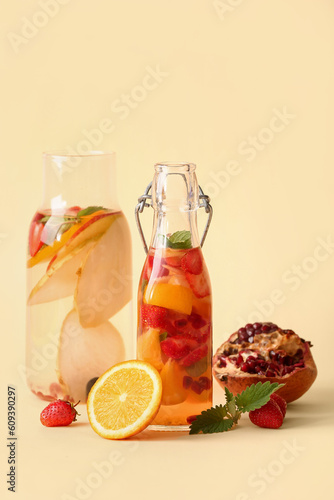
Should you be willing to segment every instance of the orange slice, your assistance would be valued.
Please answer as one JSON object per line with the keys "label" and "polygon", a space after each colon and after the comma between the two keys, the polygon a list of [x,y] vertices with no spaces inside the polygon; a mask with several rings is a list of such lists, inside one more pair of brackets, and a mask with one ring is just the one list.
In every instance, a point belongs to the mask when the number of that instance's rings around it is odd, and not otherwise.
{"label": "orange slice", "polygon": [[156,283],[151,286],[150,283],[146,288],[144,294],[144,303],[157,306],[163,307],[174,310],[183,314],[191,315],[193,295],[190,288],[176,284],[164,283]]}
{"label": "orange slice", "polygon": [[162,384],[160,376],[157,370],[147,362],[136,360],[129,360],[115,365],[104,373],[96,382],[89,393],[87,404],[88,417],[93,430],[102,437],[109,439],[123,439],[137,434],[149,425],[159,410],[162,394]]}

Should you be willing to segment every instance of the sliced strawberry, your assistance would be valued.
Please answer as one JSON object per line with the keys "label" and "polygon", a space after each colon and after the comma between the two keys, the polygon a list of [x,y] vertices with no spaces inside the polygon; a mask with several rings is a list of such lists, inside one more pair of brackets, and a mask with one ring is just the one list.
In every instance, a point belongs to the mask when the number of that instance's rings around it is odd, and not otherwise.
{"label": "sliced strawberry", "polygon": [[154,269],[153,277],[156,278],[166,276],[169,274],[169,270],[164,267],[163,266],[164,260],[159,259],[159,258],[160,257],[156,258],[152,255],[149,255],[145,264],[143,278],[149,281],[151,277],[153,269]]}
{"label": "sliced strawberry", "polygon": [[184,271],[195,275],[199,275],[202,271],[203,267],[203,264],[201,252],[199,248],[195,248],[190,250],[182,257],[181,262],[181,266]]}
{"label": "sliced strawberry", "polygon": [[279,407],[282,413],[283,417],[284,418],[286,414],[287,407],[287,403],[284,398],[283,398],[279,395],[276,393],[272,393],[270,397],[272,400],[276,402],[276,403]]}
{"label": "sliced strawberry", "polygon": [[147,258],[144,268],[143,275],[143,279],[149,281],[152,272],[153,264],[154,257],[151,255],[150,254]]}
{"label": "sliced strawberry", "polygon": [[43,242],[41,240],[42,233],[44,228],[44,224],[39,222],[35,220],[34,219],[30,226],[29,235],[29,252],[32,258],[33,257],[34,257],[41,248],[43,246]]}
{"label": "sliced strawberry", "polygon": [[283,420],[283,415],[279,407],[276,402],[271,398],[265,405],[258,409],[249,412],[249,417],[252,422],[256,425],[263,428],[268,428],[277,429],[282,426]]}
{"label": "sliced strawberry", "polygon": [[210,295],[210,288],[208,283],[203,273],[198,275],[193,274],[186,271],[185,275],[188,282],[194,294],[197,298],[203,298],[209,295]]}
{"label": "sliced strawberry", "polygon": [[149,327],[154,328],[163,328],[167,314],[168,310],[162,307],[143,304],[141,307],[141,320],[143,324]]}
{"label": "sliced strawberry", "polygon": [[186,367],[190,366],[199,361],[206,356],[207,356],[208,352],[208,345],[204,344],[194,350],[187,355],[181,360],[180,364]]}
{"label": "sliced strawberry", "polygon": [[169,357],[173,359],[181,359],[189,353],[191,348],[187,340],[188,339],[182,339],[174,337],[170,337],[160,343],[161,349],[164,354]]}

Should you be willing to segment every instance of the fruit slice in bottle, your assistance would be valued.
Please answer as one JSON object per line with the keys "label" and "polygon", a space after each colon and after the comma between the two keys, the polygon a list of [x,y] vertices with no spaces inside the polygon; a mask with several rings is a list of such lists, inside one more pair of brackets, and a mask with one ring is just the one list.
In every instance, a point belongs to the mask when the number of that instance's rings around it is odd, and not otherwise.
{"label": "fruit slice in bottle", "polygon": [[157,282],[152,285],[148,285],[144,293],[143,302],[147,304],[163,307],[169,309],[185,314],[190,315],[192,308],[192,299],[193,295],[191,289],[181,285]]}
{"label": "fruit slice in bottle", "polygon": [[95,241],[91,241],[85,245],[76,248],[70,253],[66,255],[51,266],[35,286],[31,292],[28,299],[28,305],[32,305],[44,303],[63,298],[73,294],[78,278],[77,273],[85,256],[95,243]]}
{"label": "fruit slice in bottle", "polygon": [[[84,218],[83,222],[79,224],[74,232],[72,228],[64,233],[60,241],[62,244],[60,248],[52,262],[53,266],[57,261],[63,258],[68,254],[69,254],[76,248],[91,241],[95,241],[104,234],[115,220],[120,217],[120,213],[113,213],[100,211]],[[66,234],[66,239],[64,242],[63,240]]]}
{"label": "fruit slice in bottle", "polygon": [[109,368],[124,359],[125,352],[122,337],[116,328],[108,321],[95,328],[82,328],[76,311],[72,310],[65,319],[62,326],[59,343],[59,347],[57,365],[57,370],[59,382],[63,390],[64,394],[70,394],[72,400],[76,401],[80,400],[82,403],[86,401],[86,386],[89,381],[95,377],[99,377],[103,373]]}
{"label": "fruit slice in bottle", "polygon": [[161,356],[160,339],[160,330],[153,328],[148,328],[138,339],[137,349],[138,359],[145,361],[151,364],[160,372],[164,366]]}
{"label": "fruit slice in bottle", "polygon": [[[76,246],[80,246],[83,242],[87,241],[91,238],[95,238],[101,235],[107,228],[109,224],[109,219],[103,221],[104,217],[112,215],[113,217],[117,214],[112,214],[105,211],[100,211],[88,216],[83,216],[81,221],[72,225],[68,230],[61,234],[60,239],[52,239],[52,243],[47,245],[42,248],[41,247],[50,236],[48,233],[48,225],[33,221],[29,232],[35,231],[36,223],[43,227],[40,230],[40,244],[37,252],[33,252],[32,256],[27,262],[27,267],[29,268],[34,266],[39,263],[56,256],[58,251],[59,252],[65,245],[67,250],[60,255],[60,259],[64,257],[66,253],[70,253]],[[29,246],[31,247],[32,234],[29,234]],[[90,225],[99,221],[100,222],[93,227]],[[35,241],[33,246],[36,247],[38,241]],[[42,217],[42,214],[38,214]],[[52,221],[52,215],[50,219]]]}
{"label": "fruit slice in bottle", "polygon": [[129,238],[129,229],[124,216],[116,218],[105,233],[88,253],[78,273],[78,281],[74,296],[75,304],[81,325],[85,328],[97,326],[113,316],[125,306],[131,298],[132,289],[131,280],[131,249],[128,244]]}
{"label": "fruit slice in bottle", "polygon": [[160,374],[161,377],[163,390],[161,404],[164,405],[174,405],[182,403],[187,398],[187,394],[183,386],[183,377],[185,373],[179,365],[177,361],[169,359],[164,366]]}

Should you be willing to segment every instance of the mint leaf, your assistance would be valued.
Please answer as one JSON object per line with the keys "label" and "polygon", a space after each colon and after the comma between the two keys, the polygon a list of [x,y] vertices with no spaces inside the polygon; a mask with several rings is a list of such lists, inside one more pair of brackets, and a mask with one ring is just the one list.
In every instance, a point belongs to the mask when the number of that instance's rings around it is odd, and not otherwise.
{"label": "mint leaf", "polygon": [[38,222],[45,223],[50,219],[51,215],[47,215],[49,216],[45,216],[38,221]]}
{"label": "mint leaf", "polygon": [[205,357],[200,360],[192,365],[186,368],[187,373],[191,376],[194,377],[198,377],[204,373],[207,369],[208,364],[207,357]]}
{"label": "mint leaf", "polygon": [[234,396],[227,388],[226,386],[225,389],[225,394],[226,402],[229,403],[229,402],[234,400]]}
{"label": "mint leaf", "polygon": [[142,282],[141,289],[141,293],[144,293],[146,287],[148,283],[148,280],[144,279]]}
{"label": "mint leaf", "polygon": [[191,234],[190,231],[182,230],[183,231],[178,231],[173,233],[170,237],[166,238],[166,243],[167,247],[175,249],[187,249],[192,248],[191,238]]}
{"label": "mint leaf", "polygon": [[89,206],[84,209],[80,210],[77,214],[78,219],[79,218],[81,217],[90,215],[94,213],[95,212],[102,210],[106,210],[104,207],[100,206]]}
{"label": "mint leaf", "polygon": [[202,411],[191,424],[189,434],[197,434],[201,432],[205,434],[210,433],[222,432],[227,431],[233,426],[233,420],[229,418],[226,418],[227,414],[226,407],[220,405],[205,411]]}
{"label": "mint leaf", "polygon": [[285,384],[271,383],[268,381],[264,383],[259,382],[255,385],[253,384],[245,389],[242,393],[237,395],[235,399],[239,411],[243,413],[247,412],[252,411],[261,407],[269,401],[271,394],[281,388]]}
{"label": "mint leaf", "polygon": [[283,386],[285,384],[271,383],[268,381],[264,383],[259,382],[248,387],[242,393],[235,396],[225,387],[226,404],[217,406],[203,412],[190,424],[190,434],[223,432],[231,429],[233,425],[238,423],[242,413],[248,412],[261,407],[269,401],[271,394]]}
{"label": "mint leaf", "polygon": [[168,335],[168,333],[166,332],[164,332],[160,334],[159,337],[160,342],[164,341],[167,337]]}

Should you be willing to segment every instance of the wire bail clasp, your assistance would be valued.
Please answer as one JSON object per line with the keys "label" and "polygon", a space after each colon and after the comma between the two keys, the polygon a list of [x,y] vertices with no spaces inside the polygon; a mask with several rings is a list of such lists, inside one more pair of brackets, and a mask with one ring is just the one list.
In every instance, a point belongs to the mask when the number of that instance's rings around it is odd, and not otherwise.
{"label": "wire bail clasp", "polygon": [[[138,229],[139,233],[141,237],[144,248],[146,255],[148,252],[148,247],[145,238],[140,220],[140,215],[144,210],[145,207],[152,207],[152,195],[149,193],[152,187],[152,181],[147,187],[143,195],[138,198],[138,203],[135,208],[135,214],[136,222]],[[205,195],[201,187],[199,185],[199,198],[200,202],[199,204],[199,208],[205,208],[205,210],[208,215],[208,217],[200,243],[201,247],[203,247],[211,222],[213,214],[213,209],[210,203],[210,197],[207,195]]]}

